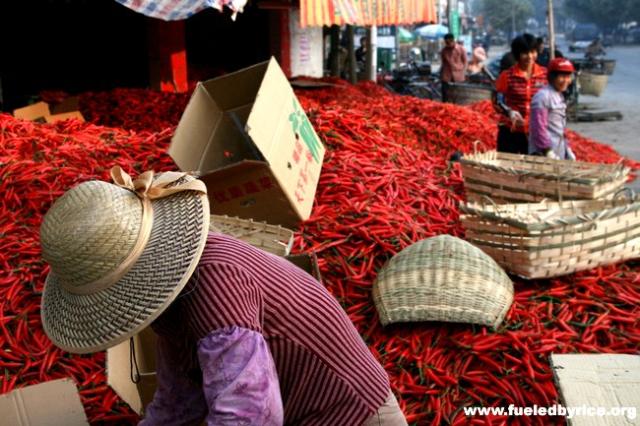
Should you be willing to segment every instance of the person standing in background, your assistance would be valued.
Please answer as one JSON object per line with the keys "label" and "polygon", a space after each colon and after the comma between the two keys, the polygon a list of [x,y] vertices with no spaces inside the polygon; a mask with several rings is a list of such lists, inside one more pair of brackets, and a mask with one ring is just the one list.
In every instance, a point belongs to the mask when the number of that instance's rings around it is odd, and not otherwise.
{"label": "person standing in background", "polygon": [[566,120],[566,110],[567,106],[563,94],[568,88],[572,81],[572,76],[575,71],[573,64],[569,60],[562,58],[555,58],[549,64],[548,85],[539,91],[533,98],[531,108],[531,113],[529,143],[529,154],[541,155],[554,159],[564,159],[575,160],[576,158],[565,137]]}
{"label": "person standing in background", "polygon": [[528,135],[528,124],[531,101],[534,95],[547,84],[547,69],[536,64],[538,44],[536,38],[530,34],[523,34],[512,41],[511,50],[516,63],[510,68],[502,72],[496,82],[496,95],[493,102],[502,116],[498,128],[497,151],[519,154],[527,154],[529,150]]}
{"label": "person standing in background", "polygon": [[453,34],[449,33],[444,36],[445,47],[440,51],[441,59],[440,77],[442,84],[442,98],[443,102],[447,102],[447,91],[449,83],[464,82],[467,65],[467,55],[464,47],[456,43]]}

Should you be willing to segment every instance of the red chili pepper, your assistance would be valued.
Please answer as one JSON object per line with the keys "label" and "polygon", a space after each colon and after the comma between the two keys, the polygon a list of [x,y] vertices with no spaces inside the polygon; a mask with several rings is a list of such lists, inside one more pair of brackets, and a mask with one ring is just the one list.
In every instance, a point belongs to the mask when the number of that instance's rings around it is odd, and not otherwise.
{"label": "red chili pepper", "polygon": [[[385,368],[409,423],[434,424],[441,421],[456,424],[518,424],[518,420],[495,417],[467,419],[459,409],[469,404],[505,406],[514,401],[521,405],[544,404],[559,401],[548,362],[549,353],[573,351],[635,353],[640,345],[640,295],[638,267],[631,263],[588,271],[548,281],[532,282],[515,281],[515,301],[502,326],[496,330],[453,324],[427,323],[381,328],[371,300],[371,289],[379,269],[396,253],[417,240],[444,233],[464,237],[456,205],[465,198],[460,169],[446,163],[452,151],[472,152],[477,139],[479,149],[495,148],[497,118],[489,102],[464,107],[393,95],[370,83],[353,86],[331,79],[336,86],[297,94],[327,149],[311,218],[299,226],[294,245],[295,252],[317,251],[324,284],[341,302],[374,354]],[[104,353],[84,356],[66,354],[54,348],[43,333],[39,316],[39,301],[48,268],[40,258],[38,230],[43,214],[58,196],[75,184],[91,178],[107,179],[110,165],[121,164],[127,171],[164,170],[176,168],[165,150],[189,96],[134,89],[119,89],[109,92],[80,94],[80,110],[94,124],[72,121],[43,125],[0,115],[0,214],[0,268],[6,273],[0,279],[0,367],[6,371],[0,378],[2,392],[50,378],[73,377],[77,383],[91,423],[135,424],[137,417],[105,384]],[[578,158],[612,164],[622,159],[613,149],[569,132],[568,137]],[[59,101],[65,94],[49,92],[52,101]],[[624,163],[637,170],[640,164],[624,158]],[[551,424],[550,418],[538,420],[540,424]]]}

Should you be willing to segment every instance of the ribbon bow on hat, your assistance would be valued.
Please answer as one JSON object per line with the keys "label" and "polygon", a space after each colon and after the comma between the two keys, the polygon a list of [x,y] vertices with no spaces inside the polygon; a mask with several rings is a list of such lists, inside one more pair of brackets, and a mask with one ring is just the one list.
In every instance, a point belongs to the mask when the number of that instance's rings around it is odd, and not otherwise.
{"label": "ribbon bow on hat", "polygon": [[147,171],[138,176],[134,181],[120,166],[113,166],[110,172],[113,181],[116,185],[134,192],[139,198],[143,199],[153,200],[166,197],[173,194],[184,191],[196,191],[206,194],[207,190],[205,184],[199,180],[192,180],[184,182],[180,184],[175,184],[188,175],[187,173],[173,172],[165,172],[160,174],[154,181],[154,171]]}

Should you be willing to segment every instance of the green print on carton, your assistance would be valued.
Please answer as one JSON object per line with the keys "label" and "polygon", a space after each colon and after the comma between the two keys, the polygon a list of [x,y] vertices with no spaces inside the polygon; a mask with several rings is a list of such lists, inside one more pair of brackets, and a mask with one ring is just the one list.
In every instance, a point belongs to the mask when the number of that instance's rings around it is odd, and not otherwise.
{"label": "green print on carton", "polygon": [[315,161],[318,163],[320,162],[320,156],[321,146],[310,122],[297,101],[297,99],[293,98],[293,107],[294,111],[289,116],[289,120],[291,123],[293,131],[300,136],[310,151]]}

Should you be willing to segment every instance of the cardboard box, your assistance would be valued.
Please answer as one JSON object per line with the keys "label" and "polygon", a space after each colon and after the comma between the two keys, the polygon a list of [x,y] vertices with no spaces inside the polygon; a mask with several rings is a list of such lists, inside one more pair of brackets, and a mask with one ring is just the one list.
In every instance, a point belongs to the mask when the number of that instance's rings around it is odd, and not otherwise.
{"label": "cardboard box", "polygon": [[211,213],[249,218],[294,228],[300,220],[305,220],[310,216],[325,151],[322,144],[294,94],[289,82],[274,58],[266,62],[198,84],[180,121],[169,149],[169,154],[183,171],[197,172],[207,186],[211,203]]}
{"label": "cardboard box", "polygon": [[50,115],[43,117],[47,123],[53,123],[59,121],[61,121],[72,118],[84,122],[84,118],[79,111],[72,111],[74,112],[69,112]]}
{"label": "cardboard box", "polygon": [[49,104],[45,102],[38,102],[28,106],[14,110],[13,115],[17,118],[33,121],[51,123],[72,118],[85,122],[84,118],[80,112],[76,110],[69,110],[70,108],[77,107],[78,100],[69,97],[70,101],[64,101],[54,108],[55,115],[51,113]]}
{"label": "cardboard box", "polygon": [[79,107],[79,96],[71,96],[66,98],[62,101],[54,105],[51,109],[53,114],[59,114],[71,112],[78,112],[80,108]]}
{"label": "cardboard box", "polygon": [[51,115],[50,111],[49,106],[46,102],[39,102],[14,110],[13,113],[14,117],[21,119],[33,121],[44,120],[44,117]]}
{"label": "cardboard box", "polygon": [[0,424],[15,426],[84,426],[89,424],[86,417],[75,383],[70,379],[59,379],[15,390],[9,393],[0,396]]}
{"label": "cardboard box", "polygon": [[284,257],[292,263],[311,275],[322,284],[322,277],[320,271],[317,257],[315,253],[311,253],[309,254],[291,255]]}
{"label": "cardboard box", "polygon": [[[148,327],[133,337],[135,353],[135,363],[138,367],[138,373],[136,374],[135,366],[132,370],[133,363],[131,348],[129,340],[123,342],[118,345],[107,350],[106,361],[107,382],[123,401],[127,403],[138,414],[143,414],[145,408],[152,400],[157,385],[155,360],[156,334]],[[131,379],[136,379],[137,383]]]}

